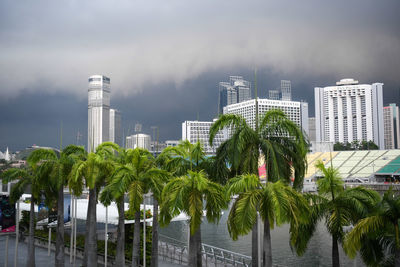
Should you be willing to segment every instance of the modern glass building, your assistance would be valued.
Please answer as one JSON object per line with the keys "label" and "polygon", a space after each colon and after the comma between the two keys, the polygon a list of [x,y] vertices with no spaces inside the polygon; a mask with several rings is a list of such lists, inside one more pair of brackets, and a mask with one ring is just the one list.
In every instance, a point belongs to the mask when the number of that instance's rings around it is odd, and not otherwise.
{"label": "modern glass building", "polygon": [[122,145],[123,138],[122,133],[121,114],[118,110],[114,109],[110,109],[110,134],[109,132],[110,141],[115,143],[122,147],[123,143]]}
{"label": "modern glass building", "polygon": [[342,79],[334,86],[322,87],[315,87],[316,142],[351,142],[355,140],[362,141],[373,141],[380,149],[384,148],[383,110],[383,83],[365,84],[359,84],[355,79]]}
{"label": "modern glass building", "polygon": [[103,142],[109,141],[110,125],[110,78],[103,75],[94,75],[89,77],[88,100],[88,145],[87,147],[89,152],[95,151],[96,147]]}
{"label": "modern glass building", "polygon": [[384,126],[384,133],[385,149],[397,149],[400,147],[399,144],[400,140],[399,123],[399,107],[394,104],[388,104],[390,105],[383,108]]}
{"label": "modern glass building", "polygon": [[230,76],[229,82],[219,82],[219,89],[218,110],[219,114],[223,114],[223,108],[228,105],[242,102],[251,99],[251,82],[244,80],[242,76]]}

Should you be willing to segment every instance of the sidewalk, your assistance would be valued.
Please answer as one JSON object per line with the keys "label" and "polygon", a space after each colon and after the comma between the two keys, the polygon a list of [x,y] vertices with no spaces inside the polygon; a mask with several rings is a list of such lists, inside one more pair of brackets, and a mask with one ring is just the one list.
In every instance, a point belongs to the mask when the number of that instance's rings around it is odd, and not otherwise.
{"label": "sidewalk", "polygon": [[[50,266],[48,267],[54,266],[54,257],[55,259],[54,251],[52,251],[49,257],[47,249],[36,246],[35,249],[35,256],[36,266],[45,267]],[[23,242],[19,242],[18,247],[18,253],[17,266],[25,266],[27,259],[27,244]],[[14,267],[15,243],[15,237],[9,236],[8,247],[8,267]],[[5,266],[5,252],[6,236],[0,236],[0,267]],[[164,262],[160,257],[159,262],[159,267],[174,267],[179,265],[165,261]],[[65,259],[65,267],[73,266],[69,262],[69,255],[66,254]],[[78,258],[75,266],[80,266],[82,261]]]}

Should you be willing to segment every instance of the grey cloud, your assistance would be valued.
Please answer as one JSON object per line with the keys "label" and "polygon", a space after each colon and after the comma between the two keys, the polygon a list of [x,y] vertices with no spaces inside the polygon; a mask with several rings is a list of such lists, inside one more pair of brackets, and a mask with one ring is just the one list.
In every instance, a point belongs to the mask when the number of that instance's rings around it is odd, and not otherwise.
{"label": "grey cloud", "polygon": [[161,90],[164,83],[173,82],[178,86],[205,73],[235,66],[239,68],[265,67],[290,75],[305,73],[328,75],[332,73],[344,76],[353,75],[360,79],[367,79],[372,76],[382,79],[396,79],[400,65],[400,36],[397,28],[399,4],[395,1],[309,1],[300,2],[286,1],[228,1],[158,1],[154,2],[132,1],[118,1],[112,4],[108,1],[67,1],[63,3],[51,1],[4,1],[1,11],[0,77],[4,84],[0,89],[3,96],[16,96],[24,89],[41,88],[50,92],[58,91],[71,93],[81,97],[86,97],[87,76],[97,73],[109,75],[112,79],[114,92],[127,96],[152,88]]}

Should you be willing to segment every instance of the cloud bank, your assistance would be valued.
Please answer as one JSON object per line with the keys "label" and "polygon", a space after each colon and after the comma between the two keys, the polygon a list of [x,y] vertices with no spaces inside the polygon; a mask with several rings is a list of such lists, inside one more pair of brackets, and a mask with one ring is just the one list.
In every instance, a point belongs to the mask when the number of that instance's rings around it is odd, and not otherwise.
{"label": "cloud bank", "polygon": [[4,98],[17,96],[24,92],[70,93],[84,99],[87,94],[87,78],[93,74],[104,74],[111,77],[113,94],[120,97],[131,96],[146,90],[165,90],[170,87],[162,85],[172,83],[185,91],[185,82],[207,73],[223,69],[264,68],[291,76],[324,75],[350,76],[369,83],[372,78],[380,77],[381,81],[397,81],[400,67],[400,34],[398,30],[400,3],[396,1],[383,1],[363,0],[326,2],[314,0],[295,1],[121,1],[3,1],[0,5],[0,78],[2,82],[0,93]]}

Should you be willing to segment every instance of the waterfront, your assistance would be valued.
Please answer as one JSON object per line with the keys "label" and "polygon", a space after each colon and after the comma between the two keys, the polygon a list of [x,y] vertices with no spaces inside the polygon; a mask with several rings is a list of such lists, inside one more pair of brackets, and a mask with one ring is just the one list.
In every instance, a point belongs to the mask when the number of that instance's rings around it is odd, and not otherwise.
{"label": "waterfront", "polygon": [[[280,227],[276,227],[271,232],[272,239],[273,259],[274,265],[281,266],[331,266],[331,254],[332,240],[323,223],[320,223],[313,237],[310,241],[307,250],[303,256],[299,258],[291,249],[289,243],[289,225],[284,225]],[[233,241],[230,237],[227,228],[226,223],[229,211],[224,211],[219,224],[211,224],[204,220],[202,224],[202,242],[211,245],[246,255],[251,256],[251,234],[240,237],[237,241]],[[187,244],[187,223],[180,221],[178,222],[171,222],[169,226],[160,229],[160,234],[176,239]],[[365,266],[359,258],[352,260],[346,256],[340,246],[340,260],[341,266]]]}

